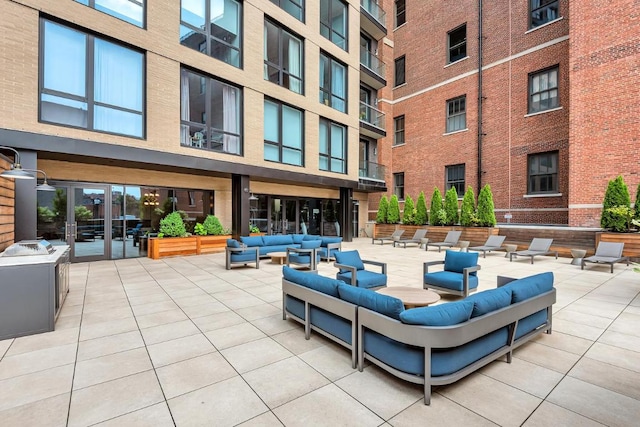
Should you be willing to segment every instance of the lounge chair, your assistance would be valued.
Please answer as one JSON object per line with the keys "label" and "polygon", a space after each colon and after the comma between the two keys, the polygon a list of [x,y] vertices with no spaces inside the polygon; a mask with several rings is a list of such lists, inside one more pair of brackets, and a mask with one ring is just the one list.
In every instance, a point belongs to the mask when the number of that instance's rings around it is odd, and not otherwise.
{"label": "lounge chair", "polygon": [[514,256],[527,256],[531,258],[531,263],[533,265],[534,257],[540,255],[544,255],[555,254],[555,258],[558,259],[558,252],[550,250],[553,239],[533,238],[531,243],[528,249],[526,250],[511,252],[509,255],[510,261],[512,261]]}
{"label": "lounge chair", "polygon": [[385,242],[389,242],[387,241],[393,242],[400,239],[401,235],[403,234],[405,230],[398,229],[394,231],[394,232],[391,236],[381,237],[372,238],[372,244],[375,244],[375,241],[379,241],[382,246]]}
{"label": "lounge chair", "polygon": [[[478,281],[477,272],[481,267],[477,263],[478,257],[478,253],[457,252],[448,249],[445,254],[445,259],[441,261],[432,261],[423,263],[423,285],[424,289],[434,289],[439,291],[461,296],[466,297],[472,292],[476,291],[478,287]],[[428,268],[440,264],[444,264],[444,270],[430,273]]]}
{"label": "lounge chair", "polygon": [[581,269],[583,270],[586,262],[610,264],[612,274],[613,272],[614,263],[621,262],[626,262],[627,266],[629,265],[629,258],[622,255],[624,247],[624,242],[620,243],[612,242],[599,242],[594,256],[583,258],[581,265]]}
{"label": "lounge chair", "polygon": [[[358,250],[352,251],[342,251],[334,253],[336,261],[333,265],[339,269],[336,279],[357,287],[375,290],[379,288],[386,287],[387,283],[387,264],[382,262],[361,259]],[[366,269],[365,264],[380,267],[381,271],[380,273]]]}
{"label": "lounge chair", "polygon": [[435,243],[430,242],[426,244],[425,250],[428,250],[428,246],[434,246],[438,247],[438,252],[441,252],[442,247],[452,247],[457,244],[462,232],[460,231],[449,231],[446,236],[444,242],[433,242]]}
{"label": "lounge chair", "polygon": [[404,245],[404,248],[406,248],[406,245],[410,243],[415,243],[419,245],[421,245],[421,241],[425,236],[428,230],[424,229],[419,229],[415,231],[414,236],[410,239],[402,239],[394,241],[393,242],[394,247],[396,247],[396,245]]}
{"label": "lounge chair", "polygon": [[505,250],[506,249],[501,247],[506,237],[507,236],[491,235],[484,244],[485,245],[472,247],[467,248],[467,251],[477,251],[483,253],[483,258],[486,258],[486,252]]}

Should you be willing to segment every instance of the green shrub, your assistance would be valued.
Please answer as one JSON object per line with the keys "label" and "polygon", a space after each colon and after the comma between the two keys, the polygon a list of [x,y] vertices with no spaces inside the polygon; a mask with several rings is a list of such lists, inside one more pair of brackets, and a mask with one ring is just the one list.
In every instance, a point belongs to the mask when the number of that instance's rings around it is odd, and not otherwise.
{"label": "green shrub", "polygon": [[259,233],[261,232],[259,227],[255,225],[251,224],[249,226],[250,233]]}
{"label": "green shrub", "polygon": [[169,214],[164,218],[160,222],[159,233],[159,237],[181,237],[186,235],[186,230],[183,219],[180,213],[176,211]]}
{"label": "green shrub", "polygon": [[207,215],[203,224],[205,230],[207,235],[221,235],[228,234],[226,230],[223,227],[219,219],[214,215]]}
{"label": "green shrub", "polygon": [[445,225],[453,225],[457,224],[459,220],[458,207],[458,199],[456,187],[452,187],[446,191],[445,196],[444,208],[446,213]]}
{"label": "green shrub", "polygon": [[633,219],[640,220],[640,184],[638,184],[636,193],[636,197],[634,206],[635,218]]}
{"label": "green shrub", "polygon": [[389,204],[389,202],[386,196],[387,195],[383,195],[379,203],[379,205],[376,217],[376,223],[380,224],[384,224],[387,223]]}
{"label": "green shrub", "polygon": [[[432,195],[431,201],[430,212],[430,221],[431,225],[444,225],[444,221],[441,221],[442,217],[439,217],[439,211],[443,209],[442,199],[442,195],[436,186]],[[444,220],[446,220],[446,211]]]}
{"label": "green shrub", "polygon": [[400,213],[398,197],[394,194],[391,198],[389,202],[389,207],[388,211],[387,222],[391,224],[396,224],[400,222]]}
{"label": "green shrub", "polygon": [[403,218],[402,219],[403,224],[412,225],[416,224],[415,220],[416,216],[416,212],[413,200],[409,195],[406,195],[405,198]]}
{"label": "green shrub", "polygon": [[447,218],[447,214],[444,208],[441,208],[433,214],[431,215],[432,221],[437,221],[437,225],[444,225],[446,222]]}
{"label": "green shrub", "polygon": [[635,210],[627,206],[616,206],[618,207],[609,208],[608,211],[624,221],[624,227],[620,226],[618,230],[614,230],[616,231],[625,232],[630,231],[632,223],[633,225],[637,225],[637,222],[633,224],[635,214]]}
{"label": "green shrub", "polygon": [[630,207],[630,197],[628,189],[621,175],[614,180],[609,181],[607,189],[604,196],[601,220],[601,227],[616,232],[623,232],[627,230],[627,222],[625,217],[614,211],[609,209],[621,206],[626,207]]}
{"label": "green shrub", "polygon": [[196,223],[194,227],[194,234],[201,236],[202,236],[206,235],[206,231],[202,223]]}
{"label": "green shrub", "polygon": [[417,200],[415,220],[415,224],[420,225],[425,225],[428,221],[428,217],[426,201],[425,196],[423,191],[421,191],[419,196]]}
{"label": "green shrub", "polygon": [[461,207],[460,224],[465,227],[471,227],[477,224],[474,224],[475,208],[475,195],[472,187],[470,185],[465,192],[462,202]]}
{"label": "green shrub", "polygon": [[495,226],[497,222],[495,217],[494,206],[491,189],[488,183],[481,190],[478,196],[478,205],[477,209],[478,225],[480,226],[491,227]]}

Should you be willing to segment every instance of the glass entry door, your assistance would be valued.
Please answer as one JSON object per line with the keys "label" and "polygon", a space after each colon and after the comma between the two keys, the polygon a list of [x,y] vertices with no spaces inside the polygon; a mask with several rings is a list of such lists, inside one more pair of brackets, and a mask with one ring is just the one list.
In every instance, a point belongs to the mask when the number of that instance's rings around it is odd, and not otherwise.
{"label": "glass entry door", "polygon": [[298,226],[298,201],[296,200],[277,198],[271,198],[271,221],[270,228],[271,234],[292,234],[299,233]]}
{"label": "glass entry door", "polygon": [[110,195],[107,190],[108,186],[89,185],[85,186],[71,186],[68,192],[67,219],[65,226],[66,243],[71,246],[71,260],[75,262],[109,259],[108,249],[112,236],[111,219],[109,213],[109,206]]}

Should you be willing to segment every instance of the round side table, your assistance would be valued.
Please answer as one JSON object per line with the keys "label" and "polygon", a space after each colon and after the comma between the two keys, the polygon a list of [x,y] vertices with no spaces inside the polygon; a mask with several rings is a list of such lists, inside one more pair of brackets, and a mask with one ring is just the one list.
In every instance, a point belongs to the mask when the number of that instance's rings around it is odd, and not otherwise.
{"label": "round side table", "polygon": [[420,241],[419,249],[421,249],[424,244],[425,247],[426,248],[429,241],[429,238],[421,238]]}
{"label": "round side table", "polygon": [[582,261],[585,256],[587,251],[582,249],[570,249],[571,254],[573,258],[571,262],[571,265],[581,265]]}
{"label": "round side table", "polygon": [[510,255],[510,253],[515,252],[517,249],[517,245],[515,244],[505,244],[504,246],[506,251],[505,258],[508,258]]}
{"label": "round side table", "polygon": [[468,248],[470,244],[470,241],[459,241],[458,244],[459,249],[460,247],[460,252],[468,252]]}

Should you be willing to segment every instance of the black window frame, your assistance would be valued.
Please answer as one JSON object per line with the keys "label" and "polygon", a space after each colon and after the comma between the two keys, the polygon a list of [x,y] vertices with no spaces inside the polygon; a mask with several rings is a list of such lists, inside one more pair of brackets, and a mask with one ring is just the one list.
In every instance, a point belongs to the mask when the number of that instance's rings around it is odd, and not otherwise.
{"label": "black window frame", "polygon": [[[448,64],[451,64],[461,60],[467,57],[467,27],[466,22],[452,30],[447,33],[447,59]],[[463,29],[464,31],[464,37],[454,39]]]}
{"label": "black window frame", "polygon": [[[405,137],[405,115],[402,115],[394,117],[394,133],[393,146],[403,145],[406,142]],[[401,123],[401,127],[399,126]]]}
{"label": "black window frame", "polygon": [[404,200],[405,196],[405,190],[404,192],[405,184],[404,186],[405,178],[405,172],[398,172],[393,174],[393,194],[397,196],[399,200]]}
{"label": "black window frame", "polygon": [[[268,162],[304,167],[305,165],[305,114],[304,110],[298,108],[288,103],[269,97],[264,96],[264,102],[270,102],[278,106],[278,114],[279,130],[278,141],[274,141],[263,139],[265,144],[267,144],[278,147],[279,156],[279,160],[277,161],[269,159],[263,159]],[[283,114],[282,110],[283,106],[296,110],[302,113],[301,116],[301,147],[299,150],[286,146],[288,148],[300,151],[301,164],[287,163],[283,161],[283,134],[284,130],[283,121]]]}
{"label": "black window frame", "polygon": [[[319,170],[332,172],[336,173],[347,174],[347,170],[348,162],[347,164],[348,146],[348,127],[342,124],[320,116],[320,122],[325,122],[327,126],[326,127],[328,134],[326,140],[328,153],[324,153],[319,150],[319,158],[327,158],[328,169],[323,169],[321,166],[319,161]],[[331,126],[337,126],[342,128],[344,137],[343,146],[343,158],[333,157],[332,154],[332,139]],[[332,170],[332,159],[337,159],[341,161],[343,165],[343,170],[341,171]]]}
{"label": "black window frame", "polygon": [[455,187],[459,197],[464,194],[466,185],[465,176],[466,170],[466,166],[463,162],[463,164],[449,165],[445,166],[445,191],[449,190],[450,188]]}
{"label": "black window frame", "polygon": [[[304,95],[304,88],[305,80],[304,76],[305,62],[305,58],[304,39],[295,33],[275,21],[264,18],[264,25],[273,25],[278,31],[278,64],[271,62],[267,58],[263,58],[266,73],[264,79],[299,94]],[[296,39],[300,42],[300,78],[289,73],[284,67],[283,48],[283,44],[284,34]],[[290,81],[290,79],[298,80],[300,85],[300,93],[290,88],[290,85],[285,85],[285,80]],[[278,82],[271,80],[268,70],[270,66],[278,71]],[[267,44],[267,38],[262,42]]]}
{"label": "black window frame", "polygon": [[394,0],[394,28],[397,28],[406,23],[406,0]]}
{"label": "black window frame", "polygon": [[[348,66],[327,53],[321,50],[319,55],[329,62],[329,73],[328,80],[329,88],[323,87],[324,81],[320,81],[319,91],[321,96],[320,103],[327,105],[336,110],[345,113],[348,111]],[[333,61],[334,62],[342,66],[344,70],[343,92],[345,97],[342,98],[332,92],[333,86],[334,88],[331,70]],[[344,101],[344,110],[340,110],[333,105],[334,97]],[[321,60],[319,64],[323,64]]]}
{"label": "black window frame", "polygon": [[394,88],[401,85],[406,84],[406,55],[402,55],[394,60]]}
{"label": "black window frame", "polygon": [[[305,20],[305,0],[269,0],[278,6],[290,15],[297,19],[304,24]],[[292,5],[300,10],[300,17],[294,15],[283,5],[285,3]]]}
{"label": "black window frame", "polygon": [[[528,114],[533,114],[555,109],[560,107],[560,86],[559,88],[560,78],[559,65],[555,65],[532,73],[528,74]],[[533,92],[533,84],[535,78],[555,71],[556,75],[555,77],[556,83],[556,87],[547,87],[546,89]],[[552,98],[548,96],[547,101],[555,99],[555,102],[552,101],[546,108],[539,107],[534,109],[535,104],[533,100],[534,96],[546,93],[548,94],[554,92],[555,90],[556,96]],[[542,104],[539,100],[537,104]],[[547,75],[547,82],[549,79]]]}
{"label": "black window frame", "polygon": [[[466,112],[466,94],[447,100],[446,103],[446,124],[445,133],[451,133],[461,131],[467,129]],[[464,115],[464,126],[459,128],[453,128],[452,123],[456,123],[455,120],[458,117]],[[459,106],[463,103],[463,107]],[[452,112],[452,106],[454,111]]]}
{"label": "black window frame", "polygon": [[[559,179],[558,175],[559,165],[559,151],[557,150],[538,153],[532,153],[527,156],[527,195],[559,194]],[[556,170],[540,172],[540,160],[544,157],[548,158],[552,168]],[[538,167],[536,171],[532,171],[534,158],[536,160]],[[541,190],[543,185],[550,189]]]}
{"label": "black window frame", "polygon": [[[348,52],[348,48],[349,10],[349,6],[343,0],[321,0],[321,2],[329,2],[328,8],[329,12],[329,16],[333,16],[333,8],[336,3],[340,4],[343,8],[344,14],[344,29],[343,27],[344,34],[340,34],[336,32],[331,24],[323,21],[324,16],[320,15],[320,34],[337,46]],[[344,42],[342,46],[334,40],[334,35]],[[323,28],[328,29],[329,37],[321,32]],[[322,11],[322,6],[320,6],[320,11]]]}
{"label": "black window frame", "polygon": [[146,4],[146,0],[127,0],[130,2],[138,5],[142,7],[142,21],[140,25],[138,25],[128,20],[122,18],[107,11],[99,9],[95,7],[95,0],[86,0],[88,4],[84,4],[81,0],[74,0],[76,2],[105,14],[113,17],[122,21],[140,28],[146,29],[146,10],[147,12]]}
{"label": "black window frame", "polygon": [[[533,29],[554,21],[560,18],[559,11],[559,0],[549,0],[544,4],[542,4],[535,6],[534,3],[537,0],[528,0],[529,8],[529,29]],[[555,5],[555,17],[549,17],[549,10],[553,8]],[[536,14],[544,15],[543,19],[539,17],[534,18]],[[539,0],[539,4],[545,2],[545,0]]]}

